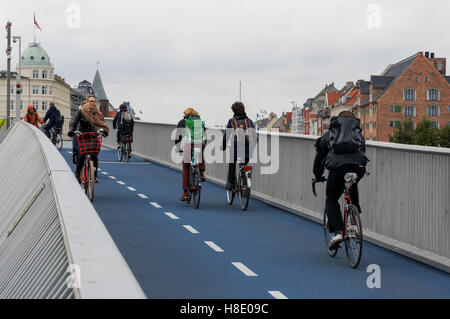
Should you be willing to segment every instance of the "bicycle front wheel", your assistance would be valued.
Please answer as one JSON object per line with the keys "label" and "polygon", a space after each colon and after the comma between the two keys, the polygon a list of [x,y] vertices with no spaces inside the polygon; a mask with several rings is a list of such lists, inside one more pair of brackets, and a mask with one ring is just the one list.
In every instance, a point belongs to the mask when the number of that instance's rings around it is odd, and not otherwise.
{"label": "bicycle front wheel", "polygon": [[335,257],[339,248],[337,248],[333,250],[329,250],[329,247],[328,249],[331,239],[331,235],[329,232],[328,224],[328,220],[326,212],[324,212],[323,223],[324,236],[326,249],[328,253],[331,257]]}
{"label": "bicycle front wheel", "polygon": [[56,140],[56,146],[59,151],[61,151],[63,147],[63,138],[62,134],[58,134]]}
{"label": "bicycle front wheel", "polygon": [[92,203],[94,201],[94,197],[95,181],[95,168],[94,164],[92,160],[89,161],[88,181],[88,197]]}
{"label": "bicycle front wheel", "polygon": [[239,197],[241,209],[244,211],[247,210],[249,202],[250,196],[250,188],[248,187],[247,178],[244,173],[240,175],[238,186],[239,184]]}
{"label": "bicycle front wheel", "polygon": [[201,194],[200,175],[199,169],[197,166],[196,168],[193,175],[193,185],[195,188],[193,191],[193,200],[194,206],[197,210],[199,207]]}
{"label": "bicycle front wheel", "polygon": [[346,226],[345,245],[346,255],[349,265],[353,268],[357,268],[360,262],[362,253],[363,239],[362,226],[359,211],[357,207],[353,205],[349,205],[347,210],[346,217],[345,228]]}

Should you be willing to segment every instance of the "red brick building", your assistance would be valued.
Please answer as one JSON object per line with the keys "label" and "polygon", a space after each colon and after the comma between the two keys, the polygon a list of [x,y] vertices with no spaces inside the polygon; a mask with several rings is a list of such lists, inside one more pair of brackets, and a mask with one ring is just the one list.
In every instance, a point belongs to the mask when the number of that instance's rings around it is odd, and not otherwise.
{"label": "red brick building", "polygon": [[369,90],[360,90],[358,96],[360,103],[352,109],[360,119],[364,135],[368,140],[389,141],[394,132],[395,127],[408,118],[412,120],[414,127],[425,118],[431,120],[437,129],[450,123],[450,77],[446,75],[446,58],[435,58],[433,53],[419,52],[414,55],[393,65],[389,65],[381,75],[371,75]]}

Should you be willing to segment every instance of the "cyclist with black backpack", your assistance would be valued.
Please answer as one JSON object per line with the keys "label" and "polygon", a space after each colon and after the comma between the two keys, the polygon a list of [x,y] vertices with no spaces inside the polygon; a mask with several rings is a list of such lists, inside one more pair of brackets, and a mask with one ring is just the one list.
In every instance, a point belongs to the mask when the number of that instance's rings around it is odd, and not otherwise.
{"label": "cyclist with black backpack", "polygon": [[338,201],[343,192],[344,186],[344,175],[349,172],[356,173],[358,177],[350,192],[352,203],[361,211],[359,200],[357,184],[365,174],[368,159],[365,155],[365,140],[361,133],[360,120],[355,118],[354,114],[348,111],[343,111],[336,117],[331,118],[329,130],[324,133],[322,137],[318,138],[315,144],[316,152],[313,171],[317,182],[324,181],[323,173],[325,168],[329,170],[326,188],[326,202],[325,209],[329,223],[329,232],[334,233],[334,237],[330,240],[329,250],[334,250],[342,242],[344,226],[340,208]]}
{"label": "cyclist with black backpack", "polygon": [[45,123],[48,119],[49,121],[47,124],[43,126],[43,130],[47,137],[51,138],[50,130],[55,126],[59,129],[61,129],[64,121],[64,117],[62,116],[61,115],[60,111],[56,108],[54,103],[50,103],[50,107],[48,111],[47,111],[43,121]]}
{"label": "cyclist with black backpack", "polygon": [[249,119],[245,112],[245,105],[241,102],[235,102],[231,107],[234,115],[228,122],[226,127],[227,129],[223,137],[222,150],[226,150],[227,143],[232,136],[233,138],[233,157],[230,161],[227,179],[226,189],[230,190],[234,189],[236,177],[236,164],[238,160],[238,155],[243,157],[245,166],[249,162],[250,156],[253,152],[253,149],[256,142],[256,133],[253,121]]}
{"label": "cyclist with black backpack", "polygon": [[132,138],[134,127],[134,120],[130,113],[126,104],[121,104],[119,108],[119,112],[116,115],[113,121],[113,129],[118,129],[117,134],[117,148],[119,148],[120,147],[121,139],[125,137],[127,135],[131,135],[131,140]]}

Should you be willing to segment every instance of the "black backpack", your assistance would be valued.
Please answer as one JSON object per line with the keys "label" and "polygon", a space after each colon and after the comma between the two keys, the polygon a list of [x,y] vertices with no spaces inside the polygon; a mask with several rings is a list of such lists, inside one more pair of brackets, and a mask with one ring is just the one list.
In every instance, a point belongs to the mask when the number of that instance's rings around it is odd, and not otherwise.
{"label": "black backpack", "polygon": [[358,119],[350,118],[336,118],[331,121],[330,132],[329,146],[333,153],[338,154],[345,154],[358,152],[363,150],[364,144],[364,138],[361,133],[360,123]]}
{"label": "black backpack", "polygon": [[61,129],[63,127],[64,121],[64,117],[65,116],[61,115],[55,120],[55,127],[59,129]]}

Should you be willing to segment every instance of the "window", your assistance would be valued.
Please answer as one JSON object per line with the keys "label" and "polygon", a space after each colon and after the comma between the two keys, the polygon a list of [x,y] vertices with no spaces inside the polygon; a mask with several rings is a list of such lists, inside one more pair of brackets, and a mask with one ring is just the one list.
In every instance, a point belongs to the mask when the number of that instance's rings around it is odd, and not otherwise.
{"label": "window", "polygon": [[427,90],[427,101],[439,101],[439,90],[437,89],[431,89]]}
{"label": "window", "polygon": [[415,131],[416,127],[416,123],[414,122],[412,122],[412,127]]}
{"label": "window", "polygon": [[10,94],[14,94],[14,90],[15,92],[14,88],[15,86],[14,85],[10,85]]}
{"label": "window", "polygon": [[415,82],[419,82],[419,78],[417,75],[414,80]]}
{"label": "window", "polygon": [[429,82],[429,77],[427,77],[429,76],[425,77],[425,82]]}
{"label": "window", "polygon": [[450,106],[448,106],[448,112],[450,112]]}
{"label": "window", "polygon": [[395,124],[394,121],[390,121],[389,124],[390,127],[394,127]]}
{"label": "window", "polygon": [[377,122],[373,122],[373,128],[376,128],[377,126]]}
{"label": "window", "polygon": [[43,111],[47,110],[47,103],[48,102],[44,101],[42,103],[42,110],[45,110]]}
{"label": "window", "polygon": [[416,99],[416,93],[414,89],[404,89],[404,100],[407,101],[415,101]]}
{"label": "window", "polygon": [[376,106],[373,106],[372,111],[374,113],[376,113],[376,108],[377,110]]}
{"label": "window", "polygon": [[435,105],[431,105],[433,106],[428,106],[427,109],[427,116],[439,116],[439,106]]}
{"label": "window", "polygon": [[10,109],[13,110],[14,108],[14,101],[10,101]]}
{"label": "window", "polygon": [[439,122],[434,122],[433,120],[432,125],[435,129],[439,129]]}
{"label": "window", "polygon": [[36,95],[39,94],[39,86],[35,85],[34,85],[32,90],[32,94]]}
{"label": "window", "polygon": [[38,109],[39,102],[37,101],[33,101],[32,104],[35,108],[37,111]]}
{"label": "window", "polygon": [[49,89],[49,95],[52,95],[52,86],[50,86]]}
{"label": "window", "polygon": [[389,108],[389,112],[394,112],[395,111],[395,107],[392,105],[390,105]]}
{"label": "window", "polygon": [[37,79],[39,75],[39,74],[38,70],[33,70],[33,76],[31,76],[35,79]]}
{"label": "window", "polygon": [[415,106],[405,106],[403,111],[403,115],[405,116],[412,117],[416,116],[416,110]]}
{"label": "window", "polygon": [[400,114],[401,110],[401,106],[397,105],[396,107],[395,105],[395,112],[399,112]]}
{"label": "window", "polygon": [[47,94],[47,86],[42,86],[42,94],[45,95]]}

